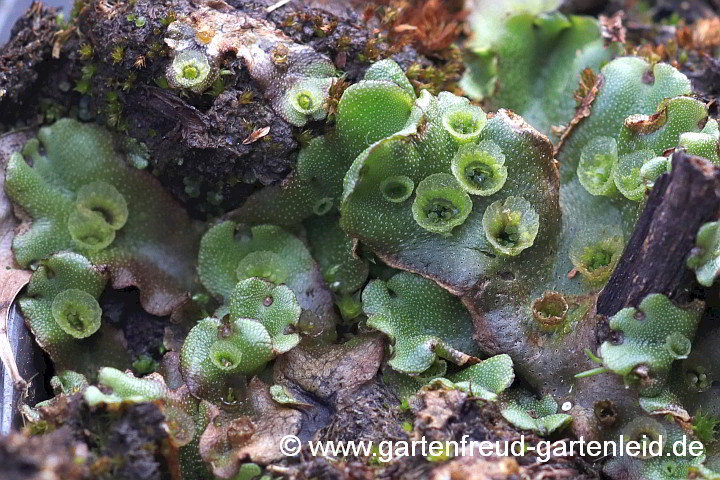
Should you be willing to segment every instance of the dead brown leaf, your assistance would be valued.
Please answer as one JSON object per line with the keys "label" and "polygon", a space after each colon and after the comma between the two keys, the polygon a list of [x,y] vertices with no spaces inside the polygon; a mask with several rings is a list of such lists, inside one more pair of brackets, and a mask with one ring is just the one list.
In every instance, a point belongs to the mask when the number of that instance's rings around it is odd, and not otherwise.
{"label": "dead brown leaf", "polygon": [[415,428],[413,428],[413,436],[418,438],[427,434],[434,430],[438,431],[444,429],[451,421],[456,420],[456,416],[459,411],[468,398],[467,394],[459,390],[437,389],[439,390],[423,390],[418,393],[412,404],[413,413],[415,414]]}
{"label": "dead brown leaf", "polygon": [[55,33],[53,46],[52,51],[52,59],[59,59],[62,48],[67,41],[72,37],[76,30],[76,26],[74,26],[67,29],[59,31]]}
{"label": "dead brown leaf", "polygon": [[300,431],[303,414],[298,410],[282,406],[272,400],[268,386],[256,377],[252,379],[249,386],[250,398],[253,414],[255,430],[244,445],[236,451],[236,456],[242,461],[250,461],[264,465],[285,458],[280,449],[280,440],[287,435],[295,435]]}
{"label": "dead brown leaf", "polygon": [[25,285],[29,282],[30,276],[30,272],[19,270],[11,269],[0,272],[0,359],[10,373],[12,381],[16,388],[23,389],[27,386],[27,382],[22,377],[19,371],[13,354],[8,336],[8,318],[11,305],[15,298]]}
{"label": "dead brown leaf", "polygon": [[402,25],[398,25],[393,28],[394,31],[399,33],[418,30],[418,27],[413,25],[405,24],[400,24]]}
{"label": "dead brown leaf", "polygon": [[692,27],[692,39],[695,47],[701,49],[709,49],[720,46],[720,17],[716,17],[698,20]]}
{"label": "dead brown leaf", "polygon": [[606,46],[614,42],[625,43],[626,39],[626,30],[622,23],[625,14],[624,11],[620,10],[610,17],[601,14],[598,18],[601,29],[601,33]]}
{"label": "dead brown leaf", "polygon": [[281,384],[292,384],[322,400],[333,398],[338,401],[351,395],[354,390],[374,378],[380,367],[384,354],[385,346],[384,339],[378,334],[356,338],[344,344],[318,347],[298,347],[283,355],[277,360],[273,373],[275,382]]}
{"label": "dead brown leaf", "polygon": [[[254,377],[249,384],[248,399],[251,409],[244,415],[225,411],[209,405],[210,421],[200,439],[199,448],[202,458],[212,465],[214,475],[221,478],[229,478],[236,473],[240,464],[249,461],[263,465],[269,464],[285,458],[280,449],[281,438],[288,435],[311,435],[315,432],[303,423],[303,419],[313,414],[306,413],[316,405],[307,404],[299,409],[277,403],[272,399],[268,385]],[[346,344],[315,347],[299,346],[278,358],[273,371],[274,382],[308,394],[310,398],[336,405],[375,377],[382,361],[385,348],[384,338],[379,335],[359,336]]]}
{"label": "dead brown leaf", "polygon": [[20,433],[13,432],[9,436],[0,438],[0,458],[3,458],[2,473],[2,478],[9,479],[42,480],[81,480],[89,477],[89,473],[85,463],[89,452],[85,444],[76,440],[70,427],[64,427],[44,435],[30,436]]}
{"label": "dead brown leaf", "polygon": [[[445,0],[409,1],[400,0],[390,3],[392,9],[397,12],[391,31],[401,35],[407,35],[420,51],[427,53],[441,52],[447,49],[462,32],[463,24],[468,13],[462,1],[453,0],[449,1]],[[402,45],[404,37],[393,40]]]}
{"label": "dead brown leaf", "polygon": [[508,457],[495,457],[485,458],[478,456],[465,456],[454,459],[448,463],[437,468],[432,473],[431,480],[450,480],[454,479],[475,480],[504,480],[518,477],[521,473],[520,466],[514,458]]}
{"label": "dead brown leaf", "polygon": [[[199,441],[198,447],[201,457],[211,465],[214,475],[220,478],[228,478],[235,474],[241,461],[234,455],[230,453],[233,447],[239,447],[253,435],[255,428],[250,417],[246,416],[231,418],[217,406],[208,403],[207,406],[210,420]],[[244,432],[244,435],[237,435],[233,432]]]}
{"label": "dead brown leaf", "polygon": [[134,63],[134,67],[138,69],[143,69],[146,65],[146,60],[144,56],[142,55],[138,55]]}
{"label": "dead brown leaf", "polygon": [[298,410],[280,405],[272,400],[268,386],[256,377],[250,381],[248,395],[252,413],[239,416],[223,411],[214,405],[208,404],[210,420],[199,441],[199,451],[202,458],[211,465],[214,475],[220,478],[231,478],[237,471],[240,464],[248,461],[264,465],[286,458],[280,451],[281,439],[287,435],[297,435],[300,431],[303,414]]}
{"label": "dead brown leaf", "polygon": [[563,145],[577,125],[585,118],[591,114],[591,108],[599,90],[604,82],[604,77],[601,73],[596,75],[589,67],[582,71],[579,87],[574,93],[574,97],[577,105],[575,114],[561,135],[559,140],[555,148],[555,156],[559,152]]}
{"label": "dead brown leaf", "polygon": [[256,129],[243,141],[243,144],[246,145],[253,143],[269,134],[270,130],[270,125],[262,128]]}

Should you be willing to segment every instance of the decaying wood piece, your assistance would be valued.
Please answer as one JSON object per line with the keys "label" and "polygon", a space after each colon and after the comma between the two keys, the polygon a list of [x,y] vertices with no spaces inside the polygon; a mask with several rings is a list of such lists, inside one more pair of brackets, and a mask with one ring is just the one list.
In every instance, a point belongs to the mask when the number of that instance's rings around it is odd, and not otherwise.
{"label": "decaying wood piece", "polygon": [[53,51],[54,43],[57,9],[47,8],[40,2],[34,2],[28,10],[18,21],[13,28],[11,38],[8,43],[0,48],[0,123],[6,122],[7,110],[13,103],[18,109],[33,102],[31,95],[25,95],[33,86],[40,76],[40,70],[37,66],[49,60]]}

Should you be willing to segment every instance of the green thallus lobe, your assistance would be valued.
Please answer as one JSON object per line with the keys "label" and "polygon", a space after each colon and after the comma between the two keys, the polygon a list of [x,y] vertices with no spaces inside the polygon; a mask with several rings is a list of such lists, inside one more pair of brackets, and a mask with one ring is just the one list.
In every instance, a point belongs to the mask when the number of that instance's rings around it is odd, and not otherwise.
{"label": "green thallus lobe", "polygon": [[639,201],[643,199],[645,191],[645,184],[641,172],[642,167],[656,157],[652,150],[640,150],[621,156],[618,160],[613,172],[613,176],[617,187],[624,196],[630,200]]}
{"label": "green thallus lobe", "polygon": [[706,287],[712,286],[715,280],[720,273],[720,221],[706,223],[701,226],[696,236],[696,245],[691,251],[687,261],[687,266],[696,272],[696,277],[699,283]]}
{"label": "green thallus lobe", "polygon": [[234,379],[231,375],[249,375],[261,370],[265,364],[277,355],[289,351],[300,342],[300,335],[291,331],[296,329],[301,313],[301,309],[292,291],[285,285],[274,285],[258,278],[249,278],[239,282],[232,293],[227,310],[228,314],[223,319],[209,318],[202,320],[189,332],[181,352],[181,369],[191,391],[196,395],[214,397],[223,394],[228,383]]}
{"label": "green thallus lobe", "polygon": [[641,166],[639,173],[641,178],[647,186],[652,187],[657,179],[662,175],[671,171],[671,158],[661,157],[656,157]]}
{"label": "green thallus lobe", "polygon": [[287,281],[289,274],[281,256],[274,252],[261,250],[248,253],[240,262],[237,269],[237,274],[238,280],[243,280],[254,277],[260,278],[276,284],[281,284]]}

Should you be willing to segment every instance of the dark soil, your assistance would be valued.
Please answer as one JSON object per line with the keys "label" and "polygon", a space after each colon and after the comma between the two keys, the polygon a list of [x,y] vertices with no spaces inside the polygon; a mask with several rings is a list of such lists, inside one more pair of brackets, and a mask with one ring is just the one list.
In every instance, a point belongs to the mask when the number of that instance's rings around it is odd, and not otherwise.
{"label": "dark soil", "polygon": [[[255,187],[282,181],[292,170],[303,130],[314,136],[325,131],[325,122],[317,122],[302,129],[294,128],[273,112],[262,89],[251,80],[241,60],[227,57],[223,66],[230,74],[224,77],[224,91],[219,94],[183,94],[160,87],[169,61],[164,36],[169,21],[192,10],[195,6],[188,0],[138,1],[134,7],[121,3],[106,7],[99,3],[81,2],[74,9],[78,26],[63,30],[56,24],[55,11],[36,6],[14,27],[12,41],[0,52],[0,88],[9,91],[0,101],[0,131],[23,125],[37,125],[71,113],[86,121],[96,121],[136,139],[149,149],[150,169],[172,193],[200,218],[217,215],[240,205]],[[332,2],[320,3],[318,9],[294,2],[267,14],[266,7],[275,2],[267,1],[230,1],[231,5],[252,17],[271,21],[294,41],[305,43],[332,59],[350,81],[360,78],[369,64],[362,58],[372,34],[362,16],[363,8],[339,7]],[[423,60],[409,45],[393,57],[406,68],[413,61]],[[252,143],[244,142],[256,128],[270,126],[270,135]],[[87,88],[79,87],[89,68],[94,71]],[[143,28],[128,20],[128,15],[146,20]],[[83,56],[79,49],[92,48],[91,56]],[[60,59],[53,59],[53,46]]]}

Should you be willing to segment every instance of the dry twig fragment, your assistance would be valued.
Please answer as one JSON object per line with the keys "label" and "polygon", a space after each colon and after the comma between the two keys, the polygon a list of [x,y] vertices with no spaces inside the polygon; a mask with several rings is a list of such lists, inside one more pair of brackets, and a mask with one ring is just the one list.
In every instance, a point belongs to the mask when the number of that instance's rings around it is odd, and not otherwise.
{"label": "dry twig fragment", "polygon": [[262,128],[256,129],[243,141],[243,144],[246,145],[253,143],[262,138],[268,135],[270,129],[270,125]]}

